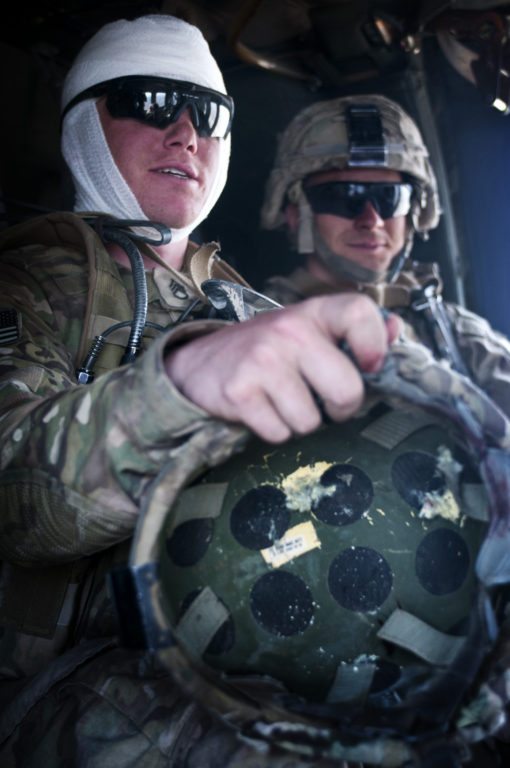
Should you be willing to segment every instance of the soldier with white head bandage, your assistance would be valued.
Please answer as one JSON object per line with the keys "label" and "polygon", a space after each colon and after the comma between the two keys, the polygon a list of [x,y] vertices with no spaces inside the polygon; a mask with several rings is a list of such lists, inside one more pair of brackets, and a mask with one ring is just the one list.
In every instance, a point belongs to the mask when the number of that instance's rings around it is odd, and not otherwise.
{"label": "soldier with white head bandage", "polygon": [[[364,390],[361,370],[378,370],[398,327],[398,318],[383,319],[372,300],[359,296],[329,297],[277,312],[254,312],[246,322],[233,324],[211,293],[211,287],[233,286],[254,298],[253,308],[268,306],[218,254],[218,243],[200,243],[200,226],[216,202],[227,179],[233,104],[205,38],[196,27],[174,16],[155,14],[108,23],[87,42],[69,71],[62,90],[62,152],[72,174],[76,195],[72,211],[52,212],[2,231],[0,242],[1,477],[0,486],[1,627],[0,644],[0,761],[3,766],[36,765],[186,766],[215,767],[259,765],[259,753],[204,708],[199,698],[190,698],[152,651],[171,640],[152,619],[146,622],[144,589],[156,590],[157,564],[140,569],[131,562],[130,549],[146,511],[158,498],[165,510],[195,478],[240,449],[252,433],[274,443],[317,429],[325,412],[334,420],[346,419],[360,404]],[[267,765],[303,765],[272,754]],[[345,339],[352,353],[347,355],[338,344]]]}

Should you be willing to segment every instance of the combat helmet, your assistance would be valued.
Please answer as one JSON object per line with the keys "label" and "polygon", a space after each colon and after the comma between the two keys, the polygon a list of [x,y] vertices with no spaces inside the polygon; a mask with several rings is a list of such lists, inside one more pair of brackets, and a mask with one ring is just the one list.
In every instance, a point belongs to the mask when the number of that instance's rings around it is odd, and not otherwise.
{"label": "combat helmet", "polygon": [[297,238],[297,248],[300,253],[313,252],[312,213],[304,195],[302,185],[305,178],[315,172],[333,169],[372,167],[392,169],[401,173],[414,185],[414,203],[410,213],[405,255],[411,250],[414,231],[426,237],[429,230],[437,226],[441,213],[436,179],[423,138],[416,124],[400,105],[385,96],[374,94],[359,96],[348,96],[315,103],[301,111],[290,123],[279,137],[274,165],[267,182],[261,216],[261,227],[274,230],[285,223],[284,209],[287,202],[295,203],[300,208],[300,227]]}
{"label": "combat helmet", "polygon": [[502,729],[510,693],[503,680],[510,663],[507,640],[510,629],[502,591],[510,580],[510,536],[506,488],[510,474],[510,422],[493,402],[469,380],[440,365],[424,346],[403,342],[395,344],[381,372],[365,377],[376,402],[346,424],[327,424],[316,433],[279,446],[243,442],[240,429],[226,425],[220,441],[216,424],[213,462],[222,460],[217,447],[235,446],[243,452],[195,480],[183,493],[176,487],[189,481],[189,467],[173,460],[171,470],[162,472],[140,520],[131,556],[131,570],[147,647],[155,651],[177,683],[243,737],[313,759],[348,760],[383,766],[460,766],[472,744]]}

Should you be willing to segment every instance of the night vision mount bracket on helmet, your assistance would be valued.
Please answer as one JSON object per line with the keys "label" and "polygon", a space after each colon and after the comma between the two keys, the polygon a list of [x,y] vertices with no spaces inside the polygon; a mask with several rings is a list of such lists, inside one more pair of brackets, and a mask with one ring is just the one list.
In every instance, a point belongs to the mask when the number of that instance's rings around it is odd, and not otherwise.
{"label": "night vision mount bracket on helmet", "polygon": [[[425,346],[395,342],[380,373],[363,375],[369,395],[381,397],[398,417],[400,408],[417,421],[414,448],[393,458],[392,476],[408,501],[399,503],[403,517],[395,523],[391,506],[380,501],[389,490],[384,475],[372,476],[373,497],[369,494],[372,450],[366,442],[361,454],[352,452],[362,439],[355,419],[343,424],[327,424],[313,436],[292,440],[292,446],[257,445],[244,428],[220,422],[210,423],[194,439],[184,462],[174,455],[155,480],[140,515],[128,567],[109,574],[123,644],[153,652],[185,693],[201,702],[244,737],[314,759],[349,760],[384,766],[435,766],[436,749],[449,756],[451,766],[460,765],[472,743],[487,737],[503,725],[508,696],[503,680],[510,659],[496,654],[509,632],[504,590],[510,581],[510,531],[508,490],[510,479],[510,421],[485,393],[465,377],[436,361]],[[428,427],[419,414],[432,415],[435,427],[455,436],[451,451],[460,443],[467,465],[479,473],[479,486],[469,512],[462,506],[457,520],[422,517],[422,501],[447,509],[458,491],[441,486],[441,464],[433,461],[432,485],[409,493],[409,476],[432,460],[419,447]],[[333,490],[317,475],[313,485],[319,496],[305,504],[307,512],[288,505],[289,493],[267,470],[273,465],[280,471],[292,451],[297,471],[283,471],[284,481],[295,480],[310,454],[312,443],[315,466],[333,481]],[[411,613],[429,595],[433,618],[439,605],[447,622],[451,610],[464,620],[463,629],[436,628]],[[292,682],[310,660],[320,689],[330,672],[321,657],[338,666],[329,695],[314,696],[315,679]],[[357,660],[334,650],[346,641],[351,624],[364,628]],[[415,576],[408,562],[399,573],[391,558],[410,551],[406,531],[416,534]],[[409,653],[421,663],[405,661],[383,691],[372,687],[397,658]],[[259,542],[249,542],[251,512],[268,527]],[[322,622],[335,621],[334,611],[347,611],[349,618],[318,640]],[[232,668],[221,660],[226,645],[235,654],[248,648],[243,663]],[[334,591],[347,572],[361,585],[358,593]],[[407,607],[398,603],[397,583],[405,590],[414,583]],[[374,644],[391,649],[389,657],[375,663]],[[365,543],[349,538],[358,525],[369,537]],[[295,550],[302,526],[310,546]],[[387,530],[391,538],[380,554],[378,541]],[[279,596],[295,595],[286,610],[278,602]],[[454,591],[468,573],[470,588]],[[221,304],[221,284],[209,286]],[[365,470],[355,465],[367,450]],[[230,296],[229,312],[241,303]],[[444,553],[443,568],[433,564]],[[449,454],[433,437],[440,454]],[[354,497],[339,509],[340,499]],[[201,465],[200,476],[189,468]],[[278,528],[278,514],[287,521]],[[395,605],[389,616],[383,606]],[[324,571],[324,556],[332,564]],[[259,575],[249,582],[254,567]],[[353,513],[362,501],[361,515]],[[288,527],[291,515],[298,525]]]}
{"label": "night vision mount bracket on helmet", "polygon": [[350,104],[346,109],[346,117],[349,142],[349,167],[386,167],[388,151],[386,146],[384,130],[379,109],[375,104]]}

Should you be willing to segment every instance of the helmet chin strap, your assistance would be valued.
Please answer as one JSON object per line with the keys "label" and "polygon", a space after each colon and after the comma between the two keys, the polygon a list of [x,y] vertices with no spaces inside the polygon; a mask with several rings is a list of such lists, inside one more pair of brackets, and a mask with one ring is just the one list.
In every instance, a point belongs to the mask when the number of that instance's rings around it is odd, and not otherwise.
{"label": "helmet chin strap", "polygon": [[412,223],[409,223],[406,237],[403,249],[397,255],[393,260],[387,273],[386,281],[390,284],[395,282],[405,262],[409,256],[412,249],[414,238],[414,229]]}
{"label": "helmet chin strap", "polygon": [[302,188],[302,182],[300,179],[289,193],[289,198],[294,204],[298,206],[299,216],[297,234],[297,249],[299,254],[310,254],[314,252],[314,214]]}
{"label": "helmet chin strap", "polygon": [[349,259],[334,252],[325,241],[314,224],[313,232],[314,236],[314,251],[326,267],[329,272],[335,276],[347,281],[357,283],[379,283],[385,281],[387,274],[387,270],[381,271],[376,271],[360,265]]}
{"label": "helmet chin strap", "polygon": [[380,271],[370,269],[334,252],[324,240],[318,230],[314,227],[315,254],[319,257],[330,273],[340,278],[354,283],[377,284],[383,283],[391,284],[395,282],[412,248],[414,232],[410,227],[403,249],[394,257],[389,269]]}

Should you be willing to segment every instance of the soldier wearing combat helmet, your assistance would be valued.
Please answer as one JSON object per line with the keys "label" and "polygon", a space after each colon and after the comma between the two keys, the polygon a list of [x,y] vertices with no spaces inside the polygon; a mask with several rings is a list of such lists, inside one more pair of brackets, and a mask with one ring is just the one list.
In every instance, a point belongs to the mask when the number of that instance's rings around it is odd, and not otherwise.
{"label": "soldier wearing combat helmet", "polygon": [[272,277],[265,292],[285,304],[300,301],[307,296],[356,290],[368,294],[380,305],[400,314],[405,321],[405,336],[425,343],[437,357],[446,359],[456,369],[472,377],[489,391],[504,406],[499,381],[507,377],[496,361],[498,354],[508,349],[508,342],[493,331],[484,320],[456,305],[443,303],[437,265],[412,261],[411,254],[415,233],[424,238],[439,222],[441,211],[436,178],[420,130],[400,105],[385,96],[371,95],[341,97],[316,103],[302,110],[289,124],[280,137],[274,165],[268,180],[261,218],[262,228],[273,229],[286,225],[293,244],[306,262],[289,276]]}
{"label": "soldier wearing combat helmet", "polygon": [[[411,249],[414,231],[425,233],[437,226],[441,214],[436,180],[421,134],[412,119],[395,103],[383,96],[373,95],[362,98],[351,96],[315,104],[301,112],[289,125],[280,140],[275,166],[269,179],[262,216],[263,227],[271,229],[286,221],[295,232],[298,253],[315,254],[331,272],[331,283],[336,278],[358,283],[393,282]],[[404,236],[404,247],[399,250],[386,269],[363,267],[363,257],[338,259],[331,256],[320,220],[314,220],[313,213],[337,214],[354,221],[363,212],[369,202],[382,221],[401,215],[408,216],[408,226]],[[377,186],[396,183],[402,185],[395,189]],[[368,190],[358,185],[376,184]],[[348,183],[357,185],[351,188],[345,187]],[[330,186],[339,182],[343,187]],[[310,191],[318,185],[322,189]],[[289,213],[287,205],[294,206]]]}

